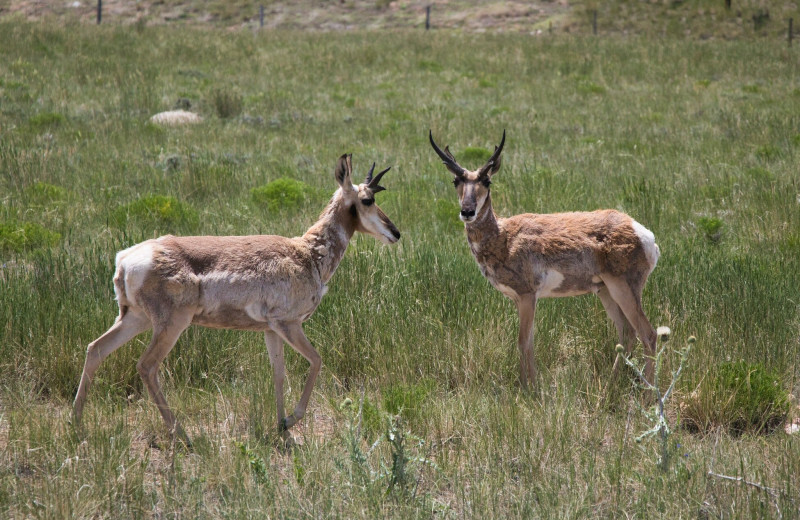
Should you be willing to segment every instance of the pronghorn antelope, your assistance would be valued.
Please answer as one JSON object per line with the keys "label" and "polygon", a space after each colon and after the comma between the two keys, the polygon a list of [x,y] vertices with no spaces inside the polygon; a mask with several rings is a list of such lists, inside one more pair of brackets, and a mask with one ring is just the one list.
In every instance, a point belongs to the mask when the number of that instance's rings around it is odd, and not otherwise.
{"label": "pronghorn antelope", "polygon": [[[159,367],[183,331],[192,324],[215,328],[263,331],[270,360],[273,367],[279,432],[289,438],[288,429],[303,417],[321,366],[321,357],[304,334],[301,324],[312,315],[327,290],[326,284],[334,273],[355,230],[371,235],[388,244],[398,242],[401,233],[375,203],[374,195],[385,189],[378,184],[389,167],[373,177],[374,163],[363,184],[355,186],[351,180],[351,155],[344,155],[338,159],[335,174],[339,187],[315,224],[302,237],[288,238],[273,235],[176,237],[169,235],[137,244],[117,254],[114,286],[120,312],[111,328],[88,346],[85,364],[74,403],[73,413],[76,425],[80,421],[89,386],[98,367],[107,356],[138,334],[152,328],[152,341],[137,363],[137,369],[171,434],[191,444],[163,396],[158,376]],[[288,343],[310,363],[310,371],[300,399],[292,414],[285,415],[283,386],[285,375],[283,342]]]}
{"label": "pronghorn antelope", "polygon": [[[538,298],[572,296],[592,292],[598,295],[608,315],[617,328],[620,342],[629,356],[638,335],[645,347],[645,377],[653,383],[656,333],[643,311],[641,300],[642,290],[660,255],[653,233],[624,213],[613,210],[551,214],[523,214],[501,219],[493,212],[490,191],[491,179],[500,169],[505,130],[501,142],[485,165],[478,170],[470,171],[460,166],[447,147],[442,152],[429,133],[430,143],[453,176],[460,203],[460,219],[464,222],[470,248],[483,274],[496,289],[516,303],[520,321],[518,347],[520,351],[520,379],[523,386],[535,383],[536,369],[532,347],[535,310]],[[622,359],[618,355],[612,372],[617,373]]]}

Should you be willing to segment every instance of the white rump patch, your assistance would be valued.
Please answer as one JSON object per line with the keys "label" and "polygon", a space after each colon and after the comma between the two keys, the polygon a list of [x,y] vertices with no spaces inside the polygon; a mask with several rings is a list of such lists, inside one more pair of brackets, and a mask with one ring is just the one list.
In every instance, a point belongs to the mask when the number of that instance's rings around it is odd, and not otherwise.
{"label": "white rump patch", "polygon": [[543,298],[548,297],[561,296],[555,293],[555,290],[559,288],[563,282],[565,277],[558,271],[550,269],[544,272],[542,279],[542,283],[537,292],[537,297]]}
{"label": "white rump patch", "polygon": [[[124,275],[123,284],[125,288],[125,295],[131,302],[135,302],[135,294],[141,289],[148,274],[152,271],[154,251],[151,243],[145,242],[133,246],[117,253],[116,259],[117,269],[123,271]],[[117,294],[118,301],[121,296]]]}
{"label": "white rump patch", "polygon": [[199,123],[203,121],[202,117],[194,113],[183,110],[174,110],[157,113],[149,118],[151,123],[167,126],[173,126]]}
{"label": "white rump patch", "polygon": [[643,246],[652,273],[660,256],[660,250],[657,244],[656,245],[654,234],[649,230],[633,219],[632,224],[634,230]]}

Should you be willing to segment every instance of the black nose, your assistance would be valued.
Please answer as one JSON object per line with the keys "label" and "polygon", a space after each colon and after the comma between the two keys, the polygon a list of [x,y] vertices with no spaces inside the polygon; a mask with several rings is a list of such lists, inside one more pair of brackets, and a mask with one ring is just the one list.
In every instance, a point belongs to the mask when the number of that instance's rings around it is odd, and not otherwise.
{"label": "black nose", "polygon": [[461,216],[465,218],[470,218],[474,216],[475,214],[475,210],[473,209],[462,209],[460,212]]}
{"label": "black nose", "polygon": [[399,231],[395,228],[391,229],[391,232],[394,237],[399,240],[401,235]]}

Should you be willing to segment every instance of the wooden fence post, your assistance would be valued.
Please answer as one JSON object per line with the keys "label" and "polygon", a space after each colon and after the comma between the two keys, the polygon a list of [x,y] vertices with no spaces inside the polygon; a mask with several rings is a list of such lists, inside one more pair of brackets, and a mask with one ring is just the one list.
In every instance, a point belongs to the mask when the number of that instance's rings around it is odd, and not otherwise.
{"label": "wooden fence post", "polygon": [[98,0],[97,7],[97,22],[98,26],[101,22],[102,18],[102,0]]}
{"label": "wooden fence post", "polygon": [[264,6],[262,5],[260,5],[259,12],[259,16],[260,28],[263,28],[264,24]]}
{"label": "wooden fence post", "polygon": [[427,5],[426,8],[426,12],[425,29],[428,30],[430,29],[430,21],[431,5]]}
{"label": "wooden fence post", "polygon": [[790,47],[792,46],[793,34],[793,18],[789,18],[788,27],[788,46]]}
{"label": "wooden fence post", "polygon": [[593,34],[597,36],[597,10],[595,9],[592,14],[593,14],[592,21]]}

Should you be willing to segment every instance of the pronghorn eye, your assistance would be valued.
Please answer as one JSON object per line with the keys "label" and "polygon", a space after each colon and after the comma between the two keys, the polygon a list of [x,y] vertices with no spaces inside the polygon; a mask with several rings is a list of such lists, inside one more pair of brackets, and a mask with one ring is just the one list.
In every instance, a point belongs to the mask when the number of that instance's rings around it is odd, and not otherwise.
{"label": "pronghorn eye", "polygon": [[461,179],[457,177],[455,177],[452,182],[453,182],[453,185],[457,187],[461,183]]}
{"label": "pronghorn eye", "polygon": [[487,177],[483,179],[482,178],[481,183],[483,186],[488,188],[491,184],[491,180]]}
{"label": "pronghorn eye", "polygon": [[365,206],[370,206],[374,203],[374,199],[372,198],[368,199],[363,199],[362,202]]}

